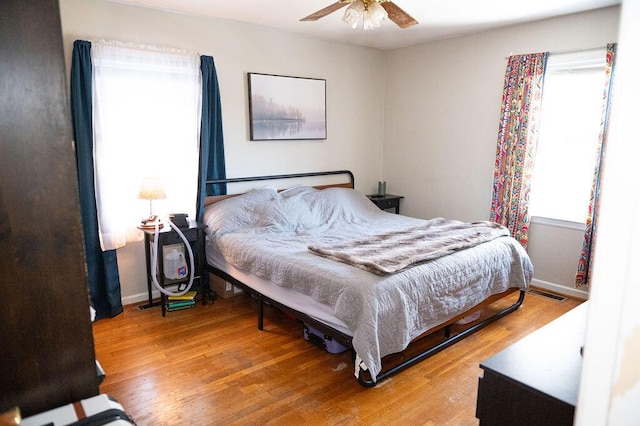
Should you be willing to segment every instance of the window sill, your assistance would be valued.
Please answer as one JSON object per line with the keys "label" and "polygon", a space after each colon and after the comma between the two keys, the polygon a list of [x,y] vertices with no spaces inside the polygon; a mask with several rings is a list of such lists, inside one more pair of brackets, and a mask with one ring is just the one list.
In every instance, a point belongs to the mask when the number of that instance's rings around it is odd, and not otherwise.
{"label": "window sill", "polygon": [[585,229],[585,224],[580,222],[576,222],[557,219],[537,216],[531,216],[531,223],[552,226],[561,228],[572,229],[582,231]]}

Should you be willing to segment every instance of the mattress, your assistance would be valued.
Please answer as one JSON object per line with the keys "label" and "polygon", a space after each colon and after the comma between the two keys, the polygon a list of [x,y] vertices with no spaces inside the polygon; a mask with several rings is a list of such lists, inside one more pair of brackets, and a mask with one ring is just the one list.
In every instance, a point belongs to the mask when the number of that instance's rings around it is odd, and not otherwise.
{"label": "mattress", "polygon": [[[314,245],[327,245],[420,225],[428,221],[382,212],[362,194],[354,190],[342,188],[331,188],[320,191],[309,187],[299,187],[279,193],[269,188],[264,188],[208,206],[203,219],[208,226],[207,245],[207,259],[214,267],[221,257],[233,270],[232,275],[247,285],[248,275],[259,277],[263,295],[271,288],[275,294],[286,288],[288,294],[303,294],[318,311],[313,316],[339,329],[345,328],[353,338],[353,346],[360,361],[357,366],[367,368],[374,379],[381,369],[381,357],[404,350],[413,339],[426,331],[470,309],[491,295],[503,292],[510,287],[527,288],[533,273],[531,262],[522,246],[510,237],[503,237],[388,275],[377,275],[358,268],[313,254],[307,247]],[[307,308],[305,300],[276,300],[304,313]],[[324,318],[318,312],[332,313]]]}
{"label": "mattress", "polygon": [[321,322],[349,336],[353,336],[351,330],[338,318],[335,315],[332,308],[326,304],[318,302],[305,294],[301,293],[290,288],[277,285],[267,279],[261,278],[247,271],[239,269],[226,261],[222,255],[214,250],[207,250],[207,258],[208,264],[228,274],[252,289],[269,298],[282,304],[305,314],[316,320]]}

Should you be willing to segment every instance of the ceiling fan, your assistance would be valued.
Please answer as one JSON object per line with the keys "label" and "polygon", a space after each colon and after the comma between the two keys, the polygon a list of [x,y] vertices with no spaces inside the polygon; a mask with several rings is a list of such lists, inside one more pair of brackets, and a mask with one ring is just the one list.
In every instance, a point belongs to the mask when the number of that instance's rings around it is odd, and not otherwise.
{"label": "ceiling fan", "polygon": [[[408,14],[390,0],[340,0],[306,17],[301,19],[301,21],[315,21],[328,15],[348,5],[349,5],[345,13],[343,20],[354,28],[357,26],[357,19],[361,20],[364,14],[366,20],[367,12],[371,13],[381,7],[384,11],[379,10],[382,13],[401,28],[405,29],[418,23],[415,19]],[[376,19],[378,26],[382,19]],[[371,29],[367,27],[367,23],[365,20],[365,29]]]}

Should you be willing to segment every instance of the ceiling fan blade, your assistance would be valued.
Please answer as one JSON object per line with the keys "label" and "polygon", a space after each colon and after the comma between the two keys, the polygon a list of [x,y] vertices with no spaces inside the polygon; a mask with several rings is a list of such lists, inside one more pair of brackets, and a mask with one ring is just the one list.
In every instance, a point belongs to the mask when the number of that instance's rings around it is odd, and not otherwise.
{"label": "ceiling fan blade", "polygon": [[300,21],[315,21],[333,12],[338,10],[343,7],[350,3],[348,1],[339,1],[328,6],[306,17],[301,19]]}
{"label": "ceiling fan blade", "polygon": [[395,23],[400,27],[404,29],[414,25],[418,24],[418,21],[416,20],[391,1],[386,1],[380,3],[382,7],[386,10],[389,19]]}

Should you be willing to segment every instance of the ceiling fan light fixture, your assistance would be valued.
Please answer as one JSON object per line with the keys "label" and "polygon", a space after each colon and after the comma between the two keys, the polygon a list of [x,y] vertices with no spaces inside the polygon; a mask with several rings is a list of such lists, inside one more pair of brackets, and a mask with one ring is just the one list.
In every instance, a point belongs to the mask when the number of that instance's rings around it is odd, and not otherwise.
{"label": "ceiling fan light fixture", "polygon": [[347,8],[343,17],[342,20],[353,28],[357,28],[358,24],[362,19],[364,13],[366,9],[366,6],[363,0],[353,0]]}
{"label": "ceiling fan light fixture", "polygon": [[363,26],[364,30],[369,30],[379,28],[382,22],[387,19],[388,15],[385,9],[377,2],[373,0],[368,6],[363,13]]}
{"label": "ceiling fan light fixture", "polygon": [[391,0],[338,0],[328,6],[309,15],[301,19],[301,21],[316,21],[342,8],[346,7],[342,20],[354,29],[362,22],[365,30],[378,28],[384,20],[389,19],[403,30],[419,23],[416,20],[399,7]]}

